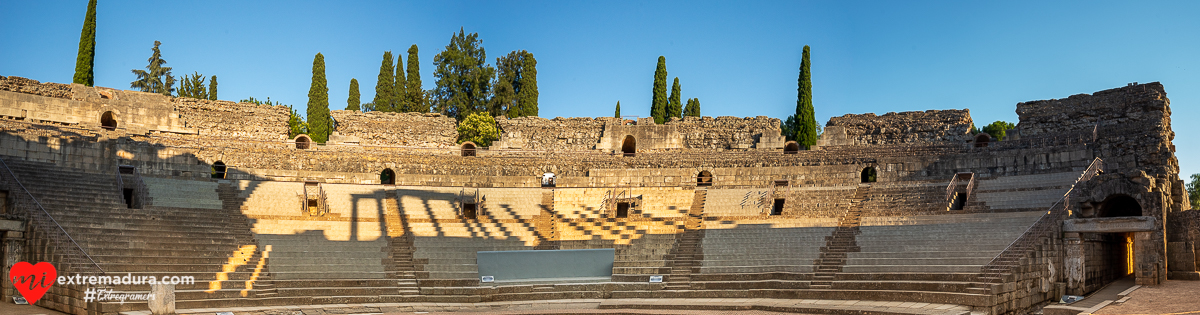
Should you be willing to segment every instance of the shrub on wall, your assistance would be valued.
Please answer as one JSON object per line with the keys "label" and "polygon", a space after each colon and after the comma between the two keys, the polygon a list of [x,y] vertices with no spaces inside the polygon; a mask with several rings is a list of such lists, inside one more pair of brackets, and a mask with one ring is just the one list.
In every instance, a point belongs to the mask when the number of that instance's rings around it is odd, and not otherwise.
{"label": "shrub on wall", "polygon": [[490,146],[491,142],[498,139],[500,135],[500,131],[494,118],[486,112],[477,112],[470,115],[458,124],[457,130],[458,134],[458,143],[470,141],[480,146]]}

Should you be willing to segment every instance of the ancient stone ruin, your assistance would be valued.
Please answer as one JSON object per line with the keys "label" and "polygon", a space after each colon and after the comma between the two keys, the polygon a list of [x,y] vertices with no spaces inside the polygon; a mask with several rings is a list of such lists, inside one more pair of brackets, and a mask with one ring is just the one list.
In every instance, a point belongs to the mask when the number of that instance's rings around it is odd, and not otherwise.
{"label": "ancient stone ruin", "polygon": [[[1174,153],[1169,101],[1160,83],[1139,84],[1066,98],[1016,104],[1020,122],[1003,142],[968,134],[973,121],[966,109],[832,117],[818,146],[805,150],[783,140],[777,118],[691,117],[656,126],[651,119],[583,118],[499,118],[502,137],[488,148],[456,143],[455,120],[434,114],[333,111],[337,131],[325,144],[287,135],[287,107],[167,97],[155,94],[0,77],[0,191],[5,197],[2,219],[5,272],[17,261],[53,261],[60,274],[191,276],[195,283],[174,285],[174,309],[424,302],[445,303],[628,298],[754,298],[931,303],[956,313],[1017,314],[1066,294],[1083,295],[1121,278],[1149,285],[1172,279],[1200,280],[1197,255],[1200,217],[1189,205]],[[38,305],[75,314],[107,314],[151,308],[146,302],[84,302],[85,284],[54,285]],[[837,304],[783,310],[817,313],[875,312]],[[149,285],[109,285],[117,292],[148,293]],[[6,272],[2,299],[9,301],[16,294]]]}

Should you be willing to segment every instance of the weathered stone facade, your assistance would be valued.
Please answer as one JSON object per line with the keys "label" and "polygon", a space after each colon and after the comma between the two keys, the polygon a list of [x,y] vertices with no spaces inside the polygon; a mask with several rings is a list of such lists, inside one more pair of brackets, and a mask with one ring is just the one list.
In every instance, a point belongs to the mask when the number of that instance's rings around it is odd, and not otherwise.
{"label": "weathered stone facade", "polygon": [[961,143],[971,139],[970,130],[973,123],[968,111],[969,110],[935,110],[889,113],[879,116],[872,113],[858,115],[850,114],[830,118],[824,130],[824,141],[818,145],[864,145],[932,143],[941,142]]}
{"label": "weathered stone facade", "polygon": [[492,144],[493,148],[543,151],[547,150],[562,151],[583,151],[594,150],[602,135],[606,125],[612,123],[619,123],[620,119],[611,117],[589,118],[561,118],[548,119],[537,117],[501,118],[496,119],[502,133],[501,138]]}
{"label": "weathered stone facade", "polygon": [[260,105],[249,103],[237,103],[226,101],[220,101],[202,100],[190,98],[175,98],[173,104],[175,110],[183,122],[185,128],[196,130],[200,135],[219,138],[272,140],[285,140],[288,132],[289,109],[285,106],[279,105]]}
{"label": "weathered stone facade", "polygon": [[414,113],[367,112],[340,110],[330,111],[331,116],[336,123],[336,132],[340,135],[364,145],[425,147],[434,148],[443,148],[455,146],[457,138],[456,123],[454,119],[434,113]]}

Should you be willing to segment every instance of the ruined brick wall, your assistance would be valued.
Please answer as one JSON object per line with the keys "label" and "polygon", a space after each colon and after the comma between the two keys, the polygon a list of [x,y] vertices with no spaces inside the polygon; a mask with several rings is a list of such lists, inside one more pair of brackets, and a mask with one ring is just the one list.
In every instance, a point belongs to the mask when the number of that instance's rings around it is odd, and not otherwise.
{"label": "ruined brick wall", "polygon": [[552,119],[536,117],[520,117],[518,118],[501,118],[496,121],[502,131],[501,139],[493,143],[493,148],[506,149],[575,151],[594,150],[601,137],[605,125],[611,123],[618,123],[620,119],[611,117],[589,118],[564,118],[560,117]]}
{"label": "ruined brick wall", "polygon": [[39,81],[15,76],[0,76],[0,91],[7,91],[51,97],[70,99],[72,95],[70,84],[48,83],[40,83]]}
{"label": "ruined brick wall", "polygon": [[713,117],[706,116],[702,117],[685,117],[681,120],[673,119],[666,124],[675,126],[683,138],[682,147],[692,149],[738,149],[761,148],[781,148],[783,143],[779,119],[762,116],[745,118],[728,116]]}
{"label": "ruined brick wall", "polygon": [[404,113],[379,112],[375,111],[369,112],[338,110],[330,112],[336,124],[336,131],[343,136],[352,137],[361,144],[366,145],[435,147],[452,147],[456,145],[457,136],[456,121],[452,118],[435,113],[418,113],[414,112]]}
{"label": "ruined brick wall", "polygon": [[289,109],[285,106],[279,105],[261,105],[249,103],[236,103],[228,101],[219,101],[201,100],[190,98],[173,98],[174,108],[186,128],[195,129],[201,136],[236,139],[283,140],[287,138],[288,130]]}
{"label": "ruined brick wall", "polygon": [[861,145],[906,144],[944,142],[962,143],[971,138],[969,132],[972,125],[972,120],[968,110],[935,110],[904,112],[897,113],[893,112],[878,116],[872,113],[862,114],[849,114],[838,117],[832,117],[827,123],[824,131],[826,140],[822,145]]}

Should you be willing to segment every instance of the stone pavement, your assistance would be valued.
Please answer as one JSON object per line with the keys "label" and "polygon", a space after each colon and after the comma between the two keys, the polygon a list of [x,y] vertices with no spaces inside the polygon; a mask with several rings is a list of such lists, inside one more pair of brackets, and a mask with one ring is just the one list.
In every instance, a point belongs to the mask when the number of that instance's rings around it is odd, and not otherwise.
{"label": "stone pavement", "polygon": [[9,302],[0,302],[0,315],[67,315],[64,313],[36,306],[26,305],[16,305]]}
{"label": "stone pavement", "polygon": [[[194,309],[176,310],[180,314],[213,314],[217,312],[232,312],[236,315],[313,315],[336,314],[366,314],[427,312],[431,314],[450,312],[481,312],[491,314],[561,314],[565,313],[580,314],[772,314],[776,312],[822,314],[898,314],[931,315],[962,315],[971,313],[969,306],[908,302],[846,300],[701,298],[700,298],[694,299],[589,299],[493,302],[479,303],[391,303],[256,307]],[[129,315],[150,315],[149,311],[123,312]]]}

